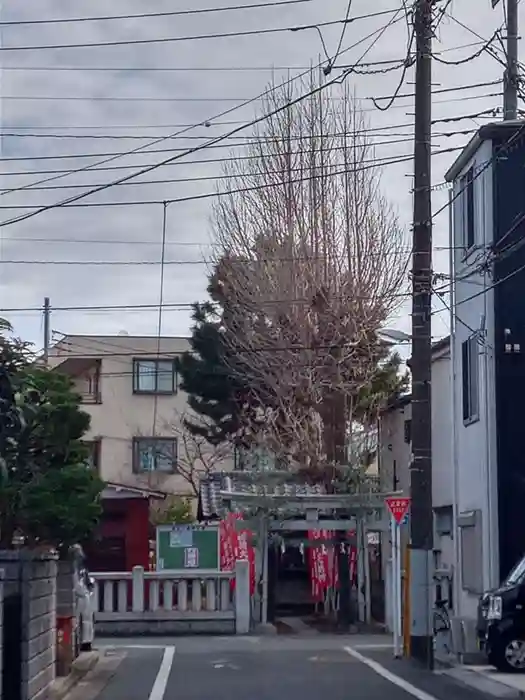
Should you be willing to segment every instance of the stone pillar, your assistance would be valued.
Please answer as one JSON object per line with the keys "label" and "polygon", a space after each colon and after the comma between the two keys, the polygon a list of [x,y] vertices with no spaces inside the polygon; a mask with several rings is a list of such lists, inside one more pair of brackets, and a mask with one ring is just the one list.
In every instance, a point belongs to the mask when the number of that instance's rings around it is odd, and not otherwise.
{"label": "stone pillar", "polygon": [[235,626],[236,634],[246,634],[250,633],[251,613],[250,588],[250,570],[248,561],[237,560],[235,567]]}

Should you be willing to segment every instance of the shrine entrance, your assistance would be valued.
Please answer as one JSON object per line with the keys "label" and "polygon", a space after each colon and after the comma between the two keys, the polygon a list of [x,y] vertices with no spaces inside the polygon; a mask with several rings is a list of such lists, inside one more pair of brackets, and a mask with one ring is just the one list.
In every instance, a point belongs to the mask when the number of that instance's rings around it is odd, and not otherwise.
{"label": "shrine entrance", "polygon": [[221,500],[228,510],[243,513],[243,520],[237,527],[252,531],[256,542],[257,588],[254,600],[254,619],[264,624],[289,615],[296,617],[315,614],[344,620],[346,624],[359,623],[370,625],[376,616],[381,618],[384,607],[384,588],[381,576],[380,549],[380,532],[388,532],[389,521],[385,513],[385,498],[392,495],[370,492],[354,494],[301,493],[285,487],[275,488],[275,480],[280,477],[275,471],[262,474],[245,473],[234,478],[251,482],[249,488],[241,488],[231,483],[220,491]]}

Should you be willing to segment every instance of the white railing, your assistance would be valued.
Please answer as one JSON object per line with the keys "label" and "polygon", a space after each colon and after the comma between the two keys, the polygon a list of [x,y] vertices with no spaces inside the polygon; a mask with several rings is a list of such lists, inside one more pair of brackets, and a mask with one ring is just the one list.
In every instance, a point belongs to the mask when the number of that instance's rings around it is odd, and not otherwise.
{"label": "white railing", "polygon": [[115,616],[146,613],[174,613],[185,614],[198,613],[233,612],[233,601],[232,580],[235,576],[234,572],[216,573],[194,573],[145,572],[142,567],[135,567],[132,572],[116,573],[112,572],[94,573],[95,585],[94,596],[97,619],[108,619]]}

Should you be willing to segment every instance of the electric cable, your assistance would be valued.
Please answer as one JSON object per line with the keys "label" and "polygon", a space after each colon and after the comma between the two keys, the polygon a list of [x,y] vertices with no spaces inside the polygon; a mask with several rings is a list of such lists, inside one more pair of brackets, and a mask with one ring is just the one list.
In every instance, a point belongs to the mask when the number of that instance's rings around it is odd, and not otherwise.
{"label": "electric cable", "polygon": [[312,0],[268,0],[268,2],[261,2],[253,4],[235,5],[212,8],[198,8],[190,10],[182,10],[166,12],[127,14],[108,16],[82,17],[73,17],[49,19],[14,20],[8,21],[0,21],[0,27],[24,26],[31,25],[64,24],[90,22],[96,22],[120,20],[135,19],[163,18],[167,17],[197,15],[211,13],[216,13],[254,9],[260,9],[281,6],[288,6],[312,2]]}
{"label": "electric cable", "polygon": [[[121,182],[127,181],[156,169],[181,158],[199,151],[224,140],[228,137],[254,126],[302,101],[319,93],[332,85],[339,84],[351,73],[351,69],[347,69],[339,78],[335,78],[291,100],[285,105],[231,130],[227,133],[217,137],[204,144],[188,149],[185,153],[171,157],[146,167],[113,181],[61,201],[41,207],[31,212],[0,222],[0,227],[5,227],[26,220],[44,212],[76,202],[83,198],[106,190]],[[358,65],[381,38],[387,29],[398,21],[395,15],[384,27],[371,33],[375,38],[355,64]],[[369,36],[359,41],[359,44],[367,40]]]}
{"label": "electric cable", "polygon": [[[308,74],[310,70],[306,71],[284,81],[278,85],[267,89],[250,100],[227,109],[202,122],[198,122],[186,128],[172,133],[168,136],[162,137],[158,137],[147,143],[139,146],[133,149],[122,152],[104,160],[81,167],[71,171],[71,174],[91,169],[99,165],[103,165],[116,159],[137,153],[172,138],[181,136],[189,131],[200,126],[205,126],[212,121],[223,117],[239,109],[249,105],[279,89],[286,87]],[[345,49],[342,53],[345,53],[359,46],[370,38],[376,36],[381,36],[382,28],[372,32]],[[242,125],[226,134],[225,137],[229,137],[253,124],[248,123]],[[43,184],[55,179],[60,179],[68,175],[65,173],[54,178],[34,182],[31,184]],[[394,17],[387,26],[395,24],[397,21]],[[173,161],[170,158],[167,162],[159,164],[159,167]],[[368,49],[361,58],[365,57],[370,49]],[[316,67],[320,67],[323,63],[319,63]],[[60,207],[60,202],[56,204]]]}
{"label": "electric cable", "polygon": [[[145,39],[136,39],[64,44],[42,45],[22,46],[24,45],[8,46],[4,45],[0,46],[0,53],[11,52],[31,51],[83,49],[111,47],[130,46],[177,43],[182,42],[253,36],[260,36],[270,34],[316,30],[323,28],[351,23],[377,15],[372,14],[353,17],[347,20],[342,19],[302,25],[281,27],[262,28],[186,36],[168,37]],[[381,11],[379,15],[394,14],[398,11]]]}

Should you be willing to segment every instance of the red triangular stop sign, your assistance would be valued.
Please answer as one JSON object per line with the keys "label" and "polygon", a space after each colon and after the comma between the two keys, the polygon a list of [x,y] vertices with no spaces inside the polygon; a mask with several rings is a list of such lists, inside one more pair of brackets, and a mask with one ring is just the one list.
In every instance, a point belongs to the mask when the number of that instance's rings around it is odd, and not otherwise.
{"label": "red triangular stop sign", "polygon": [[399,524],[403,521],[410,507],[411,499],[408,497],[389,497],[385,499],[385,503],[396,523]]}

